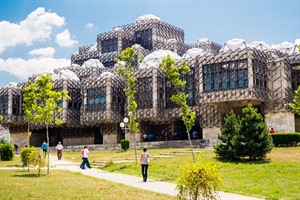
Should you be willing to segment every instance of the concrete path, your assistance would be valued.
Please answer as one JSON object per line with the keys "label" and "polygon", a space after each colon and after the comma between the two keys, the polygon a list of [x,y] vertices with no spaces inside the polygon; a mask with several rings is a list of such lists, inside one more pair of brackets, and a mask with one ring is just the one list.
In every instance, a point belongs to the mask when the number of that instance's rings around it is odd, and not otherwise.
{"label": "concrete path", "polygon": [[[85,175],[107,180],[112,182],[121,183],[130,186],[159,193],[175,196],[177,195],[176,184],[159,181],[151,180],[147,180],[147,182],[143,182],[141,177],[137,177],[121,174],[108,172],[98,169],[93,169],[95,168],[83,170],[79,168],[79,163],[73,163],[69,161],[63,160],[57,160],[57,157],[50,155],[50,162],[51,170],[55,169],[60,170],[68,170],[74,172],[79,172]],[[219,200],[262,200],[258,198],[249,197],[236,194],[222,192],[218,192]]]}

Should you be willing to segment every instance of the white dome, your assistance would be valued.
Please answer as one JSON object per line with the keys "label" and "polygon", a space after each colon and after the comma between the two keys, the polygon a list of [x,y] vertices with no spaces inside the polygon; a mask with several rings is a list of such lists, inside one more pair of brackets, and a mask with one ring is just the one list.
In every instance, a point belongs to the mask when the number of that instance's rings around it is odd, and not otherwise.
{"label": "white dome", "polygon": [[15,82],[10,82],[4,87],[13,88],[17,88],[17,83]]}
{"label": "white dome", "polygon": [[294,48],[294,44],[286,41],[284,42],[283,42],[279,44],[275,45],[271,45],[271,48],[274,49],[275,49],[283,53],[287,53],[290,54],[291,50],[292,52]]}
{"label": "white dome", "polygon": [[104,72],[100,74],[99,78],[110,77],[115,77],[116,75],[110,72]]}
{"label": "white dome", "polygon": [[182,57],[184,59],[193,58],[199,55],[202,56],[202,55],[206,55],[210,54],[206,52],[202,49],[200,48],[192,48],[188,50],[187,50]]}
{"label": "white dome", "polygon": [[97,43],[94,44],[94,45],[90,47],[89,51],[96,51],[97,49]]}
{"label": "white dome", "polygon": [[209,42],[211,41],[207,38],[201,38],[196,41],[199,43],[204,43]]}
{"label": "white dome", "polygon": [[176,61],[177,60],[183,59],[180,56],[173,52],[169,50],[157,50],[159,51],[154,51],[154,52],[146,56],[143,60],[139,68],[154,67],[159,67],[160,64],[163,59],[168,55],[172,56],[170,57]]}
{"label": "white dome", "polygon": [[92,67],[105,68],[104,66],[99,60],[95,59],[90,59],[86,61],[85,61],[81,67],[84,68]]}
{"label": "white dome", "polygon": [[62,70],[56,74],[54,74],[52,75],[52,79],[53,81],[62,79],[71,80],[79,81],[80,80],[74,72],[69,70]]}
{"label": "white dome", "polygon": [[233,39],[232,39],[226,42],[223,47],[222,47],[220,51],[226,52],[229,51],[233,51],[237,49],[243,49],[247,47],[248,46],[245,41],[246,40],[235,38]]}
{"label": "white dome", "polygon": [[252,48],[258,49],[263,51],[264,50],[269,50],[271,48],[266,42],[262,41],[255,41],[251,43],[248,45]]}
{"label": "white dome", "polygon": [[152,14],[146,14],[141,16],[135,21],[137,22],[144,21],[148,21],[152,19],[155,20],[159,20],[160,21],[162,20],[158,17]]}

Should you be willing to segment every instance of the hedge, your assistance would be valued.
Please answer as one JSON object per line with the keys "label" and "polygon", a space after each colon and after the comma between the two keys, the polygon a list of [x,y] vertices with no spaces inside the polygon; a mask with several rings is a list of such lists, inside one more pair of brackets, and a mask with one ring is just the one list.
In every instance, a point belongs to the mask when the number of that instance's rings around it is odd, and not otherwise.
{"label": "hedge", "polygon": [[298,146],[296,145],[300,144],[300,133],[298,132],[285,132],[287,133],[282,132],[278,132],[276,133],[271,135],[273,140],[274,145],[277,146]]}

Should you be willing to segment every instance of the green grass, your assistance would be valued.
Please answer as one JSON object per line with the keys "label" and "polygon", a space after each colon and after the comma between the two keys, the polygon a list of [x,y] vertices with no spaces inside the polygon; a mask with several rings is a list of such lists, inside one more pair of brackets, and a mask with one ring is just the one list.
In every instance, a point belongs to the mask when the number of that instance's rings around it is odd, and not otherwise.
{"label": "green grass", "polygon": [[111,200],[121,199],[126,200],[152,199],[157,200],[163,200],[176,199],[174,197],[134,188],[120,184],[110,182],[92,177],[86,176],[79,173],[75,173],[66,171],[59,171],[51,170],[50,176],[43,175],[38,178],[34,170],[28,172],[25,170],[0,170],[1,184],[0,191],[1,195],[1,199],[6,200],[20,199],[24,200],[41,199],[51,199],[55,200],[60,199],[87,199],[96,200],[100,199]]}
{"label": "green grass", "polygon": [[[214,162],[218,165],[220,175],[223,181],[220,190],[226,192],[237,193],[250,196],[261,197],[272,199],[292,200],[299,199],[300,195],[300,147],[290,147],[286,148],[274,148],[264,161],[244,162],[223,162],[217,159],[213,151],[201,151],[196,153],[197,162]],[[166,181],[175,183],[179,176],[180,170],[187,162],[192,162],[192,155],[182,155],[178,154],[174,157],[166,158],[156,158],[160,154],[171,154],[174,152],[185,152],[189,149],[149,149],[148,152],[152,158],[151,165],[149,169],[149,179]],[[141,177],[140,166],[135,164],[134,151],[103,151],[99,152],[91,152],[91,162],[106,161],[114,161],[114,164],[107,167],[103,170],[119,173],[122,173]],[[80,162],[80,157],[78,157],[78,151],[74,153],[64,153],[64,157],[74,161]],[[121,160],[130,161],[130,162],[116,163]],[[139,149],[138,155],[142,152]]]}
{"label": "green grass", "polygon": [[[223,181],[220,190],[226,192],[237,193],[250,196],[262,197],[273,200],[277,199],[288,200],[294,200],[299,199],[300,195],[300,147],[282,147],[280,148],[274,148],[264,161],[246,162],[223,162],[217,159],[213,151],[201,151],[197,150],[196,155],[197,162],[214,162],[218,165],[220,175]],[[187,162],[192,162],[192,156],[189,154],[182,154],[189,149],[149,149],[148,152],[152,158],[149,170],[149,179],[161,180],[175,183],[179,176],[180,170]],[[140,166],[135,164],[135,160],[134,151],[105,151],[91,152],[91,156],[90,161],[94,163],[95,168],[97,162],[106,162],[113,161],[113,164],[104,169],[108,171],[127,174],[141,177]],[[81,163],[80,152],[63,152],[63,159],[71,160],[75,162]],[[20,158],[15,157],[14,161],[4,162],[0,162],[0,167],[20,165]],[[170,154],[175,157],[163,158],[159,157],[160,154]],[[142,151],[138,150],[138,157]],[[183,152],[180,154],[177,152]]]}

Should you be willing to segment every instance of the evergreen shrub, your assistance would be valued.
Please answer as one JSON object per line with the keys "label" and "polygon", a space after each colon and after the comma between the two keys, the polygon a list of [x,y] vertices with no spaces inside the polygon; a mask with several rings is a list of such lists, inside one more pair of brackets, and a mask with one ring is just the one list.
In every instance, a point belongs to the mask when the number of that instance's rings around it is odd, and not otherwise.
{"label": "evergreen shrub", "polygon": [[9,143],[2,143],[4,144],[0,144],[0,160],[5,161],[9,161],[13,159],[14,155],[14,151],[13,146]]}
{"label": "evergreen shrub", "polygon": [[130,145],[130,141],[126,139],[122,139],[121,142],[121,147],[124,151],[128,150]]}
{"label": "evergreen shrub", "polygon": [[275,146],[297,146],[300,142],[300,133],[298,132],[288,132],[284,133],[282,132],[278,132],[276,133],[271,135],[272,139]]}

